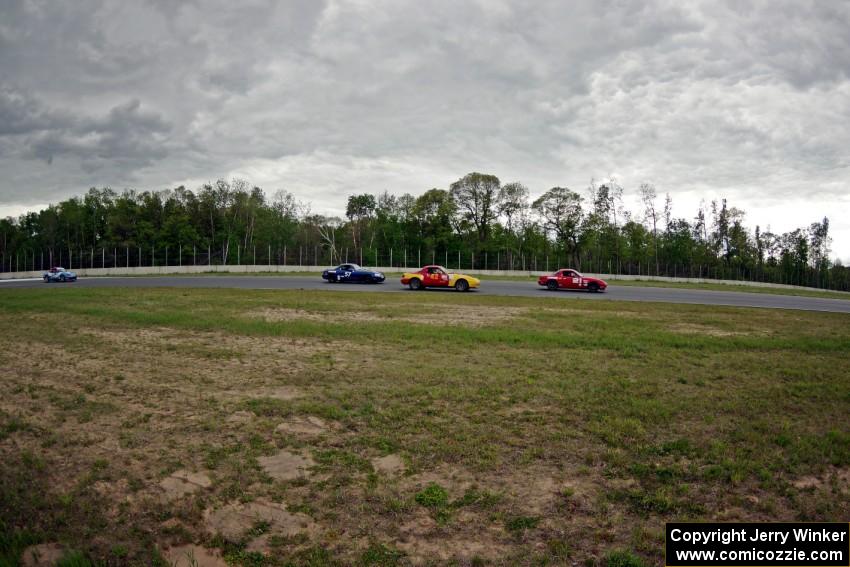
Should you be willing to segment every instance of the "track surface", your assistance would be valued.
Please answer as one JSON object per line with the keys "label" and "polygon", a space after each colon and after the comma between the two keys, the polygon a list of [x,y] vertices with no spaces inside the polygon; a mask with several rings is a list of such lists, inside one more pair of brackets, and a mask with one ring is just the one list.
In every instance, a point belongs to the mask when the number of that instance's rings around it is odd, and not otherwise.
{"label": "track surface", "polygon": [[[727,291],[717,291],[693,289],[623,286],[611,285],[605,293],[592,293],[577,291],[550,292],[533,282],[484,280],[480,289],[471,291],[472,294],[532,297],[555,297],[595,301],[614,300],[664,302],[730,306],[791,309],[845,313],[850,313],[850,300]],[[402,286],[394,279],[380,285],[356,284],[329,284],[314,276],[158,276],[154,277],[105,277],[85,278],[73,283],[46,284],[39,280],[7,280],[0,282],[0,289],[44,287],[162,287],[272,289],[340,290],[356,292],[415,293]],[[433,289],[418,293],[455,294],[454,290]]]}

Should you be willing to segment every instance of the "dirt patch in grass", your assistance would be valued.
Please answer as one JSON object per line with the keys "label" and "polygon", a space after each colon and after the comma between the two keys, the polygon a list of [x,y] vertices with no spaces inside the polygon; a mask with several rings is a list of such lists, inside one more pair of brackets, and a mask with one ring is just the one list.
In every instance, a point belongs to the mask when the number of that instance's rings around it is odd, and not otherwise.
{"label": "dirt patch in grass", "polygon": [[257,417],[255,413],[251,411],[245,410],[241,410],[234,412],[229,416],[228,416],[226,422],[234,424],[246,424],[251,422]]}
{"label": "dirt patch in grass", "polygon": [[425,303],[411,305],[417,312],[404,319],[414,322],[420,322],[428,324],[439,324],[462,325],[474,327],[478,327],[508,322],[527,313],[528,309],[523,307],[474,305],[450,304],[437,304]]}
{"label": "dirt patch in grass", "polygon": [[[418,557],[427,557],[431,554],[444,560],[472,561],[476,558],[492,561],[499,561],[517,538],[533,535],[537,539],[564,532],[564,523],[556,518],[568,518],[568,531],[578,534],[593,523],[596,512],[594,507],[600,496],[610,489],[609,482],[597,471],[576,472],[573,465],[564,462],[562,467],[514,466],[495,471],[474,472],[457,467],[442,466],[404,478],[399,482],[405,492],[416,494],[418,506],[415,517],[400,527],[401,537],[399,547]],[[440,536],[451,538],[452,545],[440,549]],[[446,527],[452,528],[447,536]]]}
{"label": "dirt patch in grass", "polygon": [[324,433],[328,430],[328,424],[320,418],[315,416],[299,417],[301,416],[294,416],[284,422],[279,424],[275,429],[276,432],[286,435],[288,434],[312,436]]}
{"label": "dirt patch in grass", "polygon": [[[429,304],[420,304],[418,310],[408,315],[399,315],[390,311],[382,312],[359,311],[355,312],[335,312],[331,313],[301,309],[283,308],[268,308],[248,313],[248,317],[261,319],[269,322],[282,322],[300,320],[323,322],[366,323],[389,323],[394,322],[417,323],[433,325],[452,325],[476,327],[506,322],[525,313],[527,309],[508,307],[494,307],[474,305]],[[417,307],[415,305],[405,307]]]}
{"label": "dirt patch in grass", "polygon": [[564,306],[553,307],[549,306],[531,311],[529,313],[555,315],[567,314],[593,318],[606,317],[614,317],[632,319],[647,319],[651,318],[651,314],[636,310],[630,310],[621,308],[617,309],[612,309],[606,305],[607,308],[603,310],[594,310],[570,307],[566,305]]}
{"label": "dirt patch in grass", "polygon": [[406,466],[402,458],[398,455],[394,454],[384,456],[372,459],[371,463],[375,471],[382,474],[390,476],[402,474],[406,471]]}
{"label": "dirt patch in grass", "polygon": [[809,475],[800,477],[791,483],[795,488],[803,490],[808,490],[812,489],[817,490],[828,488],[834,485],[844,492],[850,492],[850,467],[845,467],[841,468],[833,467],[823,474],[819,475]]}
{"label": "dirt patch in grass", "polygon": [[111,345],[120,349],[142,349],[175,354],[191,360],[195,363],[207,360],[222,364],[241,362],[248,358],[256,362],[275,363],[275,368],[285,373],[294,373],[304,369],[304,359],[314,354],[328,351],[327,345],[315,341],[270,337],[253,337],[214,332],[189,333],[180,329],[160,328],[127,329],[117,328],[98,328],[84,327],[78,332],[96,337],[105,345]]}
{"label": "dirt patch in grass", "polygon": [[[188,333],[179,330],[163,328],[145,329],[103,329],[83,328],[81,333],[99,338],[101,351],[94,360],[80,357],[74,368],[80,373],[95,372],[104,358],[123,358],[123,363],[115,365],[117,377],[131,382],[132,378],[144,376],[147,380],[158,384],[160,376],[168,376],[168,391],[173,395],[178,393],[184,396],[218,396],[227,401],[242,398],[271,398],[287,401],[303,397],[306,391],[299,385],[314,357],[327,357],[332,360],[341,352],[347,352],[351,348],[339,342],[318,342],[295,339],[272,337],[251,337],[218,333]],[[248,421],[251,416],[241,413],[232,418],[237,421]],[[184,379],[171,380],[175,375]]]}
{"label": "dirt patch in grass", "polygon": [[293,453],[284,450],[274,455],[259,457],[258,461],[260,465],[267,474],[274,479],[283,481],[304,478],[310,475],[310,468],[316,464],[311,457]]}
{"label": "dirt patch in grass", "polygon": [[675,333],[694,335],[702,335],[714,337],[722,337],[745,336],[753,334],[745,331],[735,331],[727,330],[711,326],[692,323],[676,323],[668,328]]}
{"label": "dirt patch in grass", "polygon": [[288,511],[285,505],[279,504],[262,499],[247,503],[233,502],[216,509],[209,509],[204,512],[204,524],[207,531],[213,535],[220,534],[229,541],[237,542],[250,537],[249,531],[259,526],[264,534],[290,537],[302,534],[310,534],[316,532],[316,525],[310,517],[302,513]]}
{"label": "dirt patch in grass", "polygon": [[182,470],[178,470],[167,477],[160,482],[160,486],[165,493],[165,497],[170,500],[181,498],[185,496],[210,487],[213,483],[205,473],[198,473]]}
{"label": "dirt patch in grass", "polygon": [[245,388],[237,390],[227,390],[222,393],[229,398],[242,398],[246,397],[253,398],[268,398],[283,401],[289,401],[298,399],[304,397],[306,394],[301,388],[284,384],[283,386],[264,386],[257,388]]}
{"label": "dirt patch in grass", "polygon": [[284,385],[285,386],[279,386],[259,392],[260,395],[285,401],[300,398],[304,395],[303,391],[296,387]]}
{"label": "dirt patch in grass", "polygon": [[65,555],[66,551],[64,547],[57,543],[45,543],[27,547],[24,551],[21,559],[23,567],[45,567],[54,565]]}
{"label": "dirt patch in grass", "polygon": [[189,544],[166,548],[162,554],[171,567],[228,567],[228,564],[217,550],[211,550],[202,546]]}
{"label": "dirt patch in grass", "polygon": [[510,551],[510,544],[506,542],[504,530],[491,524],[477,514],[468,512],[459,513],[456,522],[468,528],[468,532],[464,534],[454,534],[445,529],[427,512],[420,509],[415,512],[412,518],[401,524],[398,529],[399,535],[396,546],[407,554],[413,565],[425,565],[434,560],[464,564],[474,564],[482,562],[491,562],[498,563],[506,557]]}

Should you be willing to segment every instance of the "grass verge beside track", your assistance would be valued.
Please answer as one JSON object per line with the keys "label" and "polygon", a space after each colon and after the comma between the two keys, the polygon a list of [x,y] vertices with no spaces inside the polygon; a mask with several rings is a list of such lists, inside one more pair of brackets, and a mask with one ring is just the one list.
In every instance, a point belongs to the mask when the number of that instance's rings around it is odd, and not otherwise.
{"label": "grass verge beside track", "polygon": [[800,288],[783,288],[763,287],[731,284],[711,283],[668,282],[648,280],[614,280],[610,281],[611,285],[616,285],[689,289],[700,289],[716,291],[730,291],[752,293],[763,293],[777,295],[785,295],[807,297],[818,297],[822,298],[850,300],[850,293],[846,292]]}
{"label": "grass verge beside track", "polygon": [[50,543],[109,564],[164,564],[178,546],[193,544],[217,549],[234,565],[395,565],[432,560],[434,564],[535,564],[634,565],[662,563],[664,522],[678,520],[755,521],[836,521],[850,517],[850,317],[841,314],[678,305],[439,294],[400,294],[202,289],[50,289],[3,291],[0,303],[0,564],[14,564],[27,544]]}
{"label": "grass verge beside track", "polygon": [[[614,278],[605,279],[612,286],[629,286],[711,290],[716,291],[728,291],[809,297],[850,300],[850,292],[846,292],[800,288],[777,288],[730,284],[707,283],[670,282],[650,280],[622,280]],[[321,272],[206,272],[199,274],[194,274],[186,277],[207,276],[256,276],[276,277],[307,276],[321,279]],[[524,281],[536,285],[538,276],[489,276],[483,275],[479,276],[484,283],[488,280],[505,281]],[[402,272],[384,272],[388,283],[397,283],[401,276]],[[162,274],[166,276],[178,276],[181,274]],[[463,273],[465,270],[449,270]],[[154,275],[148,275],[142,277],[157,277]]]}

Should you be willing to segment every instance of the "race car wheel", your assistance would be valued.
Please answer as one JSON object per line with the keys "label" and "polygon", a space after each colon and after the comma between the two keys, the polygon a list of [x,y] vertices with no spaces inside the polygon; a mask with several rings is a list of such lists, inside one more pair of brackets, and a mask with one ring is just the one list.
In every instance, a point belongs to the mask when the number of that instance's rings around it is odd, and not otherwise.
{"label": "race car wheel", "polygon": [[551,280],[549,280],[546,286],[548,290],[553,291],[557,291],[558,287],[557,281]]}
{"label": "race car wheel", "polygon": [[61,283],[66,281],[66,277],[63,275],[61,275],[59,279]]}
{"label": "race car wheel", "polygon": [[465,292],[469,290],[469,284],[466,280],[462,279],[461,279],[456,282],[455,287],[456,291]]}
{"label": "race car wheel", "polygon": [[593,282],[588,285],[588,291],[592,293],[600,292],[599,291],[599,285]]}
{"label": "race car wheel", "polygon": [[422,289],[422,284],[421,280],[417,278],[412,278],[409,283],[409,286],[411,290],[418,290]]}
{"label": "race car wheel", "polygon": [[46,276],[43,277],[44,283],[49,283],[50,279]]}

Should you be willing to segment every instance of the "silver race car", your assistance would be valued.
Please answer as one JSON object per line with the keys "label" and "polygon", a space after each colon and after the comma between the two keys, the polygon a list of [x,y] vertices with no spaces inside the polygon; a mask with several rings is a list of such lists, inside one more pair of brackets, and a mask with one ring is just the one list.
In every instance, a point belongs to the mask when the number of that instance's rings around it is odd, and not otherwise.
{"label": "silver race car", "polygon": [[75,272],[69,271],[62,267],[53,267],[42,275],[45,283],[58,282],[72,282],[77,280],[77,276]]}

